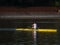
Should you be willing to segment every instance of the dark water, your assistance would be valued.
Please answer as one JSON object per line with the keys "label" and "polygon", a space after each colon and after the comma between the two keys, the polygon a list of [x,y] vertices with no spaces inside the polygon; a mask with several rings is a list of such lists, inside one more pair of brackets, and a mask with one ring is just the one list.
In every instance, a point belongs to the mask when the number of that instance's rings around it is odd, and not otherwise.
{"label": "dark water", "polygon": [[[0,45],[33,45],[34,44],[33,33],[34,32],[30,32],[18,31],[0,31]],[[59,45],[59,42],[58,33],[43,33],[37,32],[36,40],[38,41],[36,41],[37,45]]]}
{"label": "dark water", "polygon": [[[37,28],[40,28],[40,29],[58,29],[58,32],[57,33],[40,33],[40,32],[37,32],[37,36],[36,36],[36,43],[37,45],[60,45],[60,31],[59,31],[60,30],[60,25],[59,24],[60,24],[60,20],[57,20],[57,19],[20,19],[18,20],[17,18],[16,20],[7,20],[5,19],[5,20],[2,19],[2,20],[0,20],[0,28],[3,28],[3,30],[2,29],[0,30],[0,45],[33,45],[34,44],[33,32],[27,32],[25,31],[24,33],[23,31],[10,30],[10,29],[7,30],[5,29],[4,28],[13,28],[16,29],[16,28],[32,28],[32,24],[33,24],[33,22],[36,22],[37,23]],[[54,22],[56,22],[55,24]],[[58,23],[57,23],[58,22]],[[3,31],[4,30],[4,31]],[[8,31],[9,30],[9,31]]]}

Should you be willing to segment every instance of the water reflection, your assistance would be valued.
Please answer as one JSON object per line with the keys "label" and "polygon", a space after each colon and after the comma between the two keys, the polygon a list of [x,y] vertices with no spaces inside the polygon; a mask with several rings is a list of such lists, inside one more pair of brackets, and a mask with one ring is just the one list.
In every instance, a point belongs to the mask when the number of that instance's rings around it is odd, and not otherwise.
{"label": "water reflection", "polygon": [[[18,31],[0,31],[0,45],[33,45],[33,41],[34,43],[33,38],[33,33],[31,32]],[[58,41],[58,38],[57,33],[38,33],[37,31],[37,43],[36,41],[37,45],[57,45]]]}

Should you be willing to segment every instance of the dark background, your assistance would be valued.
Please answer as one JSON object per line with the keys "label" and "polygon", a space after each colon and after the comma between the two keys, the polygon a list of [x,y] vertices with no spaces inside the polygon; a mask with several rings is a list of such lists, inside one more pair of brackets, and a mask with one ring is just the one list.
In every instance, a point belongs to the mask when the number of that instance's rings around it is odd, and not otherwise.
{"label": "dark background", "polygon": [[21,6],[19,7],[24,6],[54,6],[59,5],[60,0],[59,2],[59,0],[0,0],[0,6]]}

